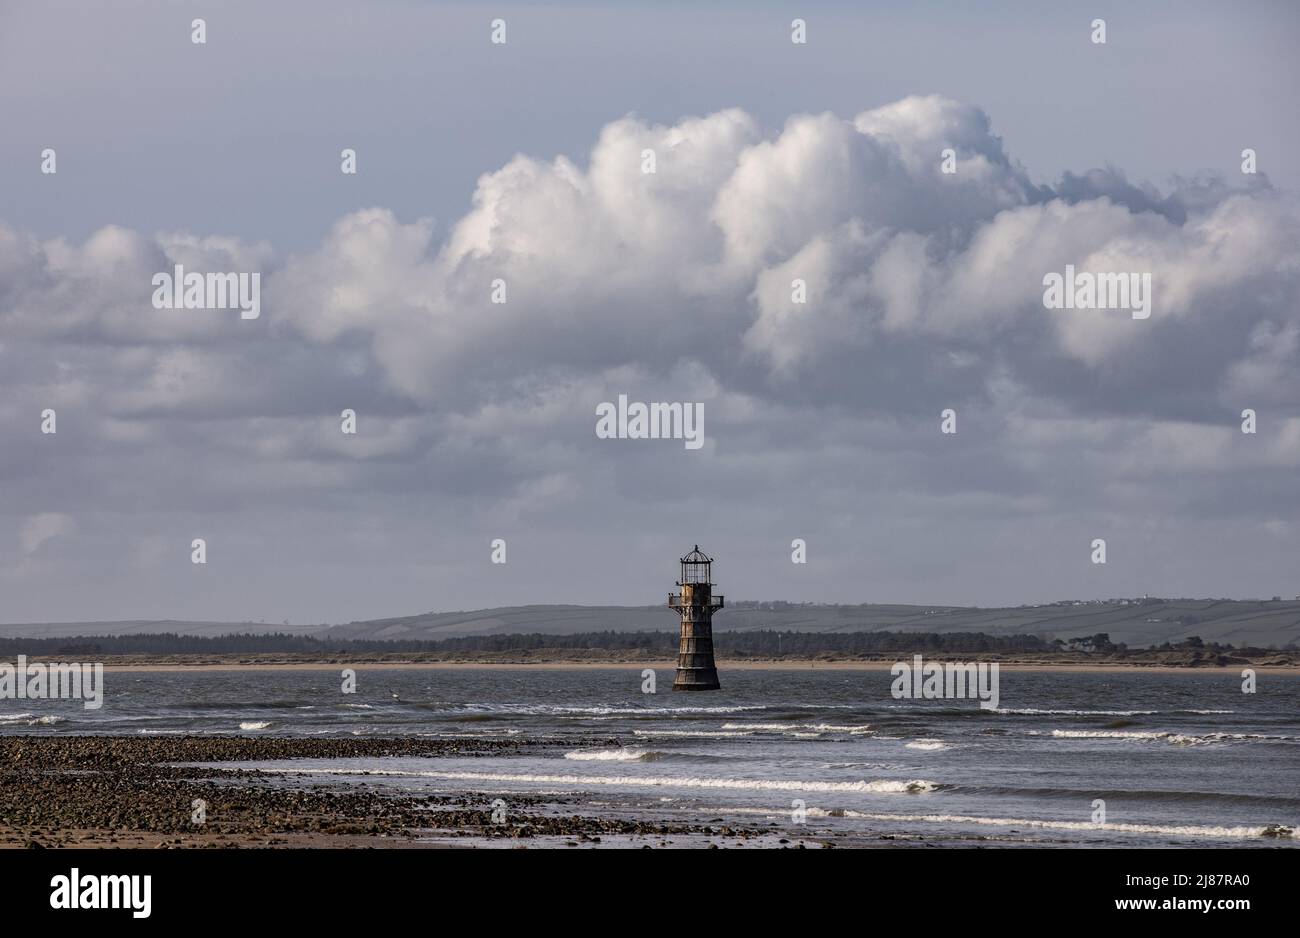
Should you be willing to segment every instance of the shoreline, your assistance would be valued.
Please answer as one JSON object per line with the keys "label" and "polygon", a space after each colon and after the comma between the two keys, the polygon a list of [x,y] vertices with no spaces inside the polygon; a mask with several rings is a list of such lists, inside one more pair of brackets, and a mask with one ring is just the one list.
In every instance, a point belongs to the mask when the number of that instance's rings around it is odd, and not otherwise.
{"label": "shoreline", "polygon": [[[762,845],[783,835],[770,824],[661,820],[591,814],[578,797],[523,793],[499,794],[468,789],[455,793],[424,794],[370,785],[340,789],[309,782],[274,787],[262,771],[225,767],[222,763],[311,758],[407,756],[423,758],[505,756],[560,747],[547,741],[420,740],[398,737],[307,739],[291,737],[185,736],[168,738],[120,736],[23,736],[0,737],[0,848],[33,848],[406,848],[608,846],[687,846]],[[594,736],[564,742],[564,746],[610,746],[619,740]],[[509,803],[508,816],[497,817],[497,806]]]}
{"label": "shoreline", "polygon": [[[583,790],[521,792],[487,782],[438,792],[404,790],[378,775],[343,788],[273,768],[251,769],[230,764],[306,758],[430,758],[506,757],[577,747],[608,747],[621,741],[596,735],[564,740],[438,740],[401,737],[331,738],[212,736],[149,737],[22,735],[0,738],[0,848],[225,848],[644,848],[1026,848],[1098,846],[1060,832],[1046,830],[1027,840],[1017,829],[1033,822],[997,822],[1010,831],[930,829],[921,815],[900,828],[874,822],[850,831],[830,825],[834,809],[812,825],[787,819],[785,808],[709,808],[658,814],[625,803],[618,812],[596,810]],[[1269,823],[1251,838],[1231,841],[1223,846],[1286,848],[1295,837],[1289,825]],[[890,813],[864,816],[889,821]]]}
{"label": "shoreline", "polygon": [[[202,662],[190,663],[157,661],[104,663],[104,671],[151,673],[249,671],[334,671],[345,669],[378,671],[391,670],[515,670],[519,671],[562,670],[675,670],[677,664],[671,660],[624,661],[556,660],[536,662],[502,661],[276,661]],[[1213,673],[1238,674],[1244,668],[1271,674],[1300,674],[1300,665],[1281,665],[1244,662],[1227,665],[1174,665],[1155,662],[1117,662],[1078,663],[1023,661],[989,661],[1008,671],[1058,673],[1120,673],[1138,671],[1148,673]],[[813,670],[873,672],[890,670],[898,659],[886,661],[780,659],[776,660],[717,661],[719,671],[798,671]],[[925,660],[938,663],[959,660],[958,656],[927,656]]]}

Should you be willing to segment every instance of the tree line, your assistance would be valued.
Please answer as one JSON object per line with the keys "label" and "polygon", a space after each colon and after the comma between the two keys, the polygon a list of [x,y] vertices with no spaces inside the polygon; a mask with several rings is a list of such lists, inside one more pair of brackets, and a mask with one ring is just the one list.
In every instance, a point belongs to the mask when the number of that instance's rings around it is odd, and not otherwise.
{"label": "tree line", "polygon": [[[67,659],[108,655],[219,655],[279,653],[327,657],[340,655],[406,653],[459,654],[561,651],[672,652],[678,645],[677,631],[600,631],[568,634],[536,633],[478,635],[432,640],[337,639],[279,633],[202,636],[167,633],[47,638],[0,638],[0,655],[56,656]],[[982,633],[845,632],[841,633],[759,630],[715,633],[715,646],[729,656],[786,657],[945,654],[1045,653],[1066,651],[1122,656],[1131,650],[1125,645],[1112,643],[1106,633],[1066,641],[1033,635],[992,636]],[[1209,653],[1263,651],[1207,642],[1195,637],[1178,644],[1165,643],[1160,650],[1195,650]]]}

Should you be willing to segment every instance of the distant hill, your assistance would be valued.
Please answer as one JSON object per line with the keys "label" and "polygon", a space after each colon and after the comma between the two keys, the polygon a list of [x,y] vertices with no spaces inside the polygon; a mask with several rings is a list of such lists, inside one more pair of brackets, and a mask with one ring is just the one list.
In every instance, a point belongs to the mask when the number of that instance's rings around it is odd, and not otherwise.
{"label": "distant hill", "polygon": [[[981,632],[992,636],[1033,635],[1046,639],[1085,637],[1106,632],[1111,641],[1137,647],[1180,642],[1195,635],[1207,642],[1277,648],[1300,644],[1300,601],[1148,599],[998,608],[910,605],[837,605],[741,602],[731,604],[714,619],[716,631],[892,632]],[[170,633],[203,636],[280,633],[358,640],[432,640],[492,634],[568,634],[604,631],[653,632],[676,629],[677,616],[663,606],[530,605],[359,621],[335,626],[158,620],[0,625],[0,637],[52,637]]]}
{"label": "distant hill", "polygon": [[65,637],[95,635],[170,634],[202,636],[213,636],[242,633],[265,634],[274,632],[292,634],[314,634],[322,631],[322,626],[240,622],[224,622],[169,620],[122,620],[118,621],[103,621],[0,624],[0,637]]}
{"label": "distant hill", "polygon": [[[1001,608],[906,605],[818,605],[742,602],[731,605],[716,616],[713,624],[718,632],[765,630],[824,632],[884,631],[907,632],[980,632],[995,636],[1023,634],[1065,639],[1108,633],[1111,640],[1137,647],[1179,642],[1191,636],[1225,644],[1280,648],[1300,641],[1300,601],[1150,599]],[[676,616],[665,607],[534,605],[461,612],[427,614],[350,623],[316,633],[331,637],[361,639],[435,639],[497,633],[533,633],[564,634],[605,630],[628,631],[657,631],[675,628]]]}

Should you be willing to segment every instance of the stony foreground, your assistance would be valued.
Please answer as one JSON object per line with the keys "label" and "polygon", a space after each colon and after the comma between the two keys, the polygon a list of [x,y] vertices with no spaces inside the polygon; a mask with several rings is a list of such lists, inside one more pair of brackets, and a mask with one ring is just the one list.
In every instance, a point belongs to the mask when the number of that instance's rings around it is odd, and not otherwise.
{"label": "stony foreground", "polygon": [[[512,796],[506,822],[493,824],[491,797],[469,793],[463,796],[397,795],[369,785],[271,787],[267,774],[220,767],[221,762],[313,758],[507,755],[539,744],[504,740],[314,739],[214,737],[104,737],[0,736],[0,847],[104,846],[115,847],[356,846],[416,846],[435,838],[510,838],[525,844],[537,837],[562,837],[589,842],[612,836],[720,835],[740,842],[763,832],[726,827],[666,825],[538,811],[540,799]],[[178,767],[169,763],[213,763],[199,767]],[[196,812],[196,800],[203,802],[200,820]]]}

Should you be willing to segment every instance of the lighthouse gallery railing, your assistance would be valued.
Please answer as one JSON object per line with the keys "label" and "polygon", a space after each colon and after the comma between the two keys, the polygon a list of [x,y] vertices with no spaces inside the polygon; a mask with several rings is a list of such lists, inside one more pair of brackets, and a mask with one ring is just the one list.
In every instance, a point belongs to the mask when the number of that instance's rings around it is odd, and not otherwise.
{"label": "lighthouse gallery railing", "polygon": [[[674,608],[678,608],[691,605],[688,603],[683,603],[681,594],[677,594],[669,593],[668,606]],[[708,604],[709,608],[716,609],[724,608],[724,595],[712,595]]]}

